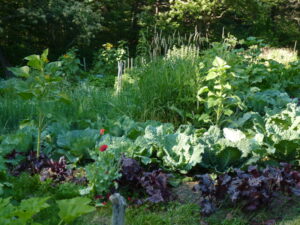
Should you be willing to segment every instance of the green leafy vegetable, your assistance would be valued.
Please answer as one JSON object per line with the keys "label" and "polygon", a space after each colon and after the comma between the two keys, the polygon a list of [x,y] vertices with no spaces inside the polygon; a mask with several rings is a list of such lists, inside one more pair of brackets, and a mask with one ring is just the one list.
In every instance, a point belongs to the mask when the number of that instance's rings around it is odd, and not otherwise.
{"label": "green leafy vegetable", "polygon": [[62,220],[60,224],[62,223],[62,221],[68,224],[72,223],[75,219],[85,214],[95,211],[95,208],[89,205],[92,201],[88,198],[82,197],[77,197],[75,198],[63,200],[58,200],[56,201],[59,208],[59,212],[58,214],[61,219]]}

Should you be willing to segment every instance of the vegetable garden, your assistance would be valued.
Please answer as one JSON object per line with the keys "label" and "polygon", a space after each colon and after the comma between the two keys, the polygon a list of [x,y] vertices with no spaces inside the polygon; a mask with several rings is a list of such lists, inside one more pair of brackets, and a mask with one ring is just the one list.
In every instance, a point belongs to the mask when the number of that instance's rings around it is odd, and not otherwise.
{"label": "vegetable garden", "polygon": [[[297,200],[300,195],[300,91],[300,62],[295,51],[293,57],[282,60],[264,56],[263,51],[268,48],[264,41],[253,37],[240,41],[232,37],[211,44],[199,51],[194,45],[183,45],[168,49],[167,54],[150,58],[123,72],[121,90],[117,92],[117,62],[126,58],[126,52],[122,45],[115,47],[108,43],[98,51],[92,67],[85,69],[74,48],[53,62],[48,60],[48,50],[43,51],[41,55],[31,55],[26,57],[22,66],[8,68],[15,77],[0,82],[0,224],[6,225],[45,224],[109,224],[111,212],[110,194],[119,193],[127,200],[126,222],[132,224],[285,224],[285,216],[272,215],[272,205],[297,207]],[[192,201],[183,196],[185,185],[190,185],[186,190]]]}

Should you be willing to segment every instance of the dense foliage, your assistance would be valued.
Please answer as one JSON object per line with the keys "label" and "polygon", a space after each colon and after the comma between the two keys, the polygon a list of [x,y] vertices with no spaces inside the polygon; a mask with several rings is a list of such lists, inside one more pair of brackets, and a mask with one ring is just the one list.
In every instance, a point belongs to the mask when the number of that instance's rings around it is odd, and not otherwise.
{"label": "dense foliage", "polygon": [[[79,59],[77,49],[71,49],[54,61],[49,61],[48,50],[44,50],[41,55],[32,55],[25,57],[25,65],[8,68],[15,78],[0,81],[0,129],[0,213],[8,209],[5,224],[16,222],[22,224],[32,222],[44,224],[70,224],[82,215],[94,211],[94,207],[106,207],[110,195],[119,191],[132,204],[149,204],[167,202],[177,198],[172,189],[186,177],[200,182],[196,189],[202,192],[201,209],[205,215],[215,211],[221,196],[227,195],[233,202],[248,210],[255,210],[274,199],[274,193],[278,191],[299,195],[300,130],[299,79],[300,63],[296,55],[293,59],[277,61],[264,56],[264,52],[268,47],[263,40],[252,37],[240,41],[231,35],[220,42],[211,43],[207,49],[201,51],[193,44],[170,48],[163,57],[156,56],[126,70],[123,75],[121,89],[116,93],[117,80],[114,75],[115,71],[114,64],[127,55],[122,41],[117,47],[107,42],[95,55],[95,62],[91,68],[85,68]],[[40,221],[46,209],[54,211],[46,222]],[[33,211],[26,209],[27,201],[37,206]],[[217,178],[211,179],[212,173]]]}
{"label": "dense foliage", "polygon": [[68,1],[64,0],[45,0],[41,1],[13,0],[1,0],[0,19],[0,40],[1,49],[0,60],[2,67],[7,66],[9,61],[13,64],[20,63],[22,58],[49,47],[52,56],[56,57],[72,47],[80,48],[81,54],[91,59],[94,50],[106,42],[111,42],[115,44],[120,40],[127,41],[132,50],[136,48],[141,49],[148,47],[144,44],[152,41],[154,31],[163,30],[166,37],[178,32],[183,35],[197,30],[201,37],[211,40],[221,40],[222,32],[233,34],[239,38],[243,38],[253,35],[262,37],[275,44],[294,47],[295,41],[299,41],[299,0],[265,0],[261,1],[253,0],[215,0],[211,1],[205,0],[190,0],[186,1],[174,0],[165,1],[159,0],[145,0],[141,1],[135,0],[126,1],[112,0],[99,1],[91,0],[87,1],[75,0]]}

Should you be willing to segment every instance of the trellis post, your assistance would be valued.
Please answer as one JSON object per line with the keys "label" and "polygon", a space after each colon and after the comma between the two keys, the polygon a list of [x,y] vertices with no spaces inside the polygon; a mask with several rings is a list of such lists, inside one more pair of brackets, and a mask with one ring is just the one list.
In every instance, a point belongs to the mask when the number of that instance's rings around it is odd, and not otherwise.
{"label": "trellis post", "polygon": [[113,210],[112,221],[112,225],[125,225],[125,217],[126,201],[123,196],[122,196],[118,193],[114,193],[116,194],[111,195],[109,199],[112,203]]}

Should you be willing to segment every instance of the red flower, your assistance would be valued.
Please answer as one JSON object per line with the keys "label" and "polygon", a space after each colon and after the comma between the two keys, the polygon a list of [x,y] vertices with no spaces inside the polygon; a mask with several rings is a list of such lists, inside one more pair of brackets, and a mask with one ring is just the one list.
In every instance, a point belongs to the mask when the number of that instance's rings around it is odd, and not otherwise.
{"label": "red flower", "polygon": [[101,203],[105,206],[107,203],[108,202],[105,202]]}
{"label": "red flower", "polygon": [[108,147],[108,145],[102,145],[101,147],[100,145],[99,151],[102,152],[106,151],[106,150]]}
{"label": "red flower", "polygon": [[105,131],[105,129],[100,129],[100,135],[104,135]]}
{"label": "red flower", "polygon": [[128,199],[128,201],[131,201],[132,200],[129,196]]}
{"label": "red flower", "polygon": [[109,199],[111,195],[109,192],[106,196],[107,198],[108,199]]}

